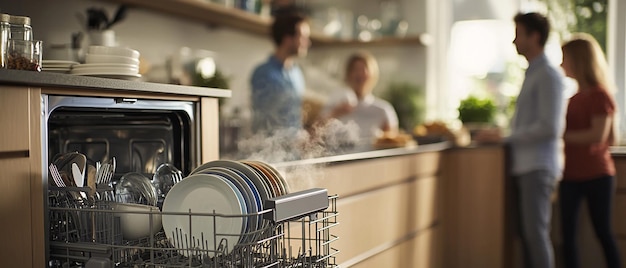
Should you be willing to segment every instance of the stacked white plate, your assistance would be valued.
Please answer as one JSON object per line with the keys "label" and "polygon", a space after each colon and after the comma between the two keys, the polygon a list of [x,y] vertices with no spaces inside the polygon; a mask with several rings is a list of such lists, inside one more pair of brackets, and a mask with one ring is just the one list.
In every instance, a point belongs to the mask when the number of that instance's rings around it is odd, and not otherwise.
{"label": "stacked white plate", "polygon": [[80,63],[72,61],[56,60],[43,60],[42,63],[42,71],[48,72],[65,73],[69,73],[72,67],[73,66],[78,64]]}
{"label": "stacked white plate", "polygon": [[92,76],[122,79],[136,79],[140,77],[139,70],[139,52],[130,48],[118,47],[96,46],[90,46],[86,55],[85,56],[85,64],[75,65],[72,67],[71,74],[79,75]]}
{"label": "stacked white plate", "polygon": [[[192,242],[203,241],[199,243],[211,250],[216,250],[214,244],[222,244],[228,254],[238,244],[250,243],[258,240],[269,226],[269,222],[263,219],[259,213],[265,209],[264,204],[266,200],[289,193],[289,188],[285,180],[280,173],[268,164],[257,161],[239,161],[217,160],[205,163],[191,172],[189,176],[173,186],[166,196],[163,206],[163,226],[167,237],[180,249],[185,249],[185,245],[191,245],[184,238],[189,238]],[[197,215],[205,213],[217,213],[223,215],[231,215],[224,217],[203,217],[184,215],[190,213]],[[171,213],[184,213],[176,215]],[[182,254],[188,254],[183,250]]]}

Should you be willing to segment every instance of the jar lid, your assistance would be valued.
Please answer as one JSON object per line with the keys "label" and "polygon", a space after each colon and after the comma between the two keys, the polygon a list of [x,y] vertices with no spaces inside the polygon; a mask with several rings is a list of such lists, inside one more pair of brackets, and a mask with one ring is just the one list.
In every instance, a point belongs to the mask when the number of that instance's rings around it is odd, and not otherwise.
{"label": "jar lid", "polygon": [[10,20],[10,15],[8,14],[0,14],[0,22],[9,22]]}
{"label": "jar lid", "polygon": [[12,24],[17,24],[30,25],[30,18],[25,16],[20,16],[10,15],[10,20],[8,21]]}

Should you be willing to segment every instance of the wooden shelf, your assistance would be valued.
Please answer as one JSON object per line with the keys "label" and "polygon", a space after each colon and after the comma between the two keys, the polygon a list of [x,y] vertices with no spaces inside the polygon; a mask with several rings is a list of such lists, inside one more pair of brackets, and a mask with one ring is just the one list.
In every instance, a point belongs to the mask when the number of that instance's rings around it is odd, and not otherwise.
{"label": "wooden shelf", "polygon": [[427,46],[431,41],[431,37],[427,34],[423,34],[419,35],[406,37],[383,37],[374,39],[370,41],[363,41],[355,39],[338,39],[324,36],[320,35],[313,35],[312,37],[313,47],[343,47],[366,46],[393,46],[412,45],[416,45]]}
{"label": "wooden shelf", "polygon": [[245,11],[227,7],[211,2],[200,0],[101,0],[104,1],[148,9],[155,11],[188,19],[215,25],[222,25],[245,31],[251,33],[262,35],[268,35],[271,19],[262,17]]}
{"label": "wooden shelf", "polygon": [[[266,36],[269,34],[269,29],[272,18],[264,18],[258,15],[234,8],[230,8],[214,3],[203,0],[100,0],[113,3],[122,4],[151,10],[183,18],[214,25],[222,25],[254,34]],[[324,36],[321,34],[313,34],[311,38],[314,47],[349,46],[361,46],[365,45],[380,46],[411,45],[427,45],[430,38],[425,34],[401,38],[397,37],[386,37],[375,39],[371,41],[349,40],[342,40]]]}

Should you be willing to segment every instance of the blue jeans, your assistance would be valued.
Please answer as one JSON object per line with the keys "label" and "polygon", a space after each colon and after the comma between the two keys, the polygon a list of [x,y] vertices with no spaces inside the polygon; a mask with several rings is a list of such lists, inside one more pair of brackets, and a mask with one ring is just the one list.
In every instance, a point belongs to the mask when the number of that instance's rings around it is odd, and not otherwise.
{"label": "blue jeans", "polygon": [[564,263],[566,268],[578,268],[579,264],[577,254],[577,249],[576,236],[580,206],[583,200],[586,199],[590,216],[595,233],[602,247],[607,266],[605,267],[614,268],[621,267],[619,254],[612,231],[611,224],[612,199],[614,195],[614,176],[604,176],[599,178],[587,181],[578,182],[566,181],[562,181],[559,186],[559,193],[561,217],[561,227],[563,239],[563,245]]}
{"label": "blue jeans", "polygon": [[516,189],[518,212],[519,230],[522,243],[522,247],[524,260],[524,267],[531,268],[554,268],[554,255],[553,248],[550,236],[550,224],[552,211],[551,196],[555,187],[556,178],[549,171],[543,170],[537,170],[522,175],[514,176],[514,184]]}

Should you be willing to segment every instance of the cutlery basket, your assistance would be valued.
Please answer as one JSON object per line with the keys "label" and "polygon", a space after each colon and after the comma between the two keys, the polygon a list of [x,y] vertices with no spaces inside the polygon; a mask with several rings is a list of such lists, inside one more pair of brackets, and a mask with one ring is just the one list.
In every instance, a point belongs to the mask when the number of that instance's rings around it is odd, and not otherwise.
{"label": "cutlery basket", "polygon": [[[115,211],[115,202],[103,200],[88,202],[78,201],[72,198],[79,195],[70,192],[86,190],[74,187],[49,189],[49,236],[50,246],[49,267],[242,267],[337,267],[335,260],[338,250],[331,245],[339,238],[332,234],[333,227],[338,226],[336,204],[337,196],[328,196],[326,190],[314,189],[298,192],[266,200],[264,210],[257,213],[242,215],[226,215],[214,213],[173,213],[157,211],[141,212]],[[212,235],[190,237],[177,229],[173,232],[167,234],[156,219],[174,216],[188,218],[182,227],[192,231],[195,223],[210,221],[214,222]],[[122,234],[123,223],[121,218],[134,214],[149,218],[148,225],[150,235],[137,239],[127,240]],[[218,224],[232,218],[258,223],[259,228],[241,233],[219,233]],[[320,193],[324,196],[322,200],[328,203],[319,205]],[[228,241],[237,241],[234,245]]]}

